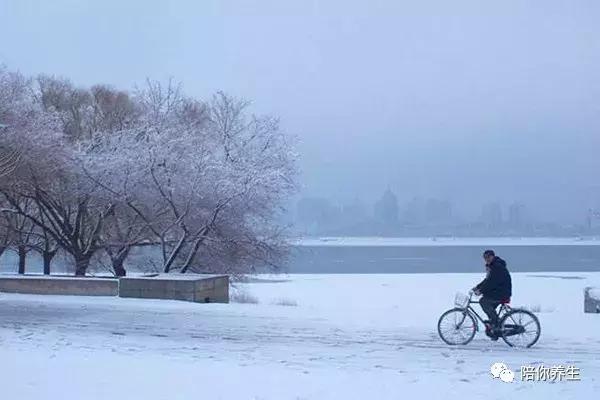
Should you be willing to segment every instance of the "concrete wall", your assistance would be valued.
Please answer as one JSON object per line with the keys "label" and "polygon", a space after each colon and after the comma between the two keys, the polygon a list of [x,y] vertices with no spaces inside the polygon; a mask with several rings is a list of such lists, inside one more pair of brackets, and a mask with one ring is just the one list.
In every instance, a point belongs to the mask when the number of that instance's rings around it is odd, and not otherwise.
{"label": "concrete wall", "polygon": [[584,293],[584,313],[600,313],[600,288],[586,287]]}
{"label": "concrete wall", "polygon": [[50,277],[42,276],[0,276],[0,292],[30,294],[57,295],[74,295],[97,296],[118,296],[118,279],[61,277],[54,276]]}
{"label": "concrete wall", "polygon": [[138,298],[167,299],[180,300],[203,303],[229,303],[229,277],[218,275],[187,274],[183,275],[168,274],[160,274],[155,276],[137,277],[125,277],[120,279],[119,297]]}
{"label": "concrete wall", "polygon": [[229,303],[229,277],[225,275],[179,274],[157,274],[153,276],[124,277],[119,279],[103,278],[81,278],[52,276],[0,275],[0,292],[28,294],[53,295],[117,296],[132,298],[169,299],[205,303]]}

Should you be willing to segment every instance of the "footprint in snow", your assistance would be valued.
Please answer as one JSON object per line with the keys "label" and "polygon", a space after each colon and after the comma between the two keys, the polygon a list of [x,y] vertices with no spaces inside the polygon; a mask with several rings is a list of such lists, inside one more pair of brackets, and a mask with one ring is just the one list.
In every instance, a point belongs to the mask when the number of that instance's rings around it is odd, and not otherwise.
{"label": "footprint in snow", "polygon": [[20,339],[25,340],[27,340],[31,338],[34,334],[30,332],[27,333],[20,336]]}

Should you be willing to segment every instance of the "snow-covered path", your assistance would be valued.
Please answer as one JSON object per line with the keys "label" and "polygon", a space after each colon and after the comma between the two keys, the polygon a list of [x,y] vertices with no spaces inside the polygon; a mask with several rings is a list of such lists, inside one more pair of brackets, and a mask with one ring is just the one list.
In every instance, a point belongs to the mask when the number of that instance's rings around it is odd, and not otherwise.
{"label": "snow-covered path", "polygon": [[[600,317],[581,313],[582,288],[600,281],[600,274],[556,275],[547,276],[515,274],[515,285],[522,304],[540,308],[543,336],[534,348],[525,350],[510,349],[501,341],[492,344],[481,334],[470,344],[463,347],[448,347],[438,339],[435,327],[439,314],[451,305],[454,292],[477,280],[477,276],[469,274],[422,275],[314,275],[292,276],[282,282],[243,284],[241,289],[257,297],[259,304],[201,305],[178,302],[78,297],[47,297],[0,294],[0,386],[8,398],[89,399],[117,398],[140,399],[188,399],[192,398],[229,399],[396,399],[408,394],[426,395],[430,398],[503,398],[515,394],[530,398],[589,398],[600,389]],[[517,373],[521,365],[540,363],[545,365],[572,364],[581,369],[582,382],[516,382],[508,384],[490,378],[489,366],[496,361],[504,362]],[[296,302],[298,306],[282,306],[276,304]]]}

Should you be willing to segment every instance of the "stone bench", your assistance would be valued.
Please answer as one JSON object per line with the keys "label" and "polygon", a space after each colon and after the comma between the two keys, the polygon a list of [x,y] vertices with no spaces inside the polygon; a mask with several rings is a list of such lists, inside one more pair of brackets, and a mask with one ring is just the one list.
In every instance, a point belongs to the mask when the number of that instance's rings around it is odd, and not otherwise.
{"label": "stone bench", "polygon": [[600,313],[600,288],[586,287],[584,293],[584,313]]}
{"label": "stone bench", "polygon": [[119,284],[118,279],[110,278],[92,278],[61,276],[50,276],[16,275],[4,276],[0,275],[0,292],[27,294],[52,295],[72,295],[95,296],[118,296]]}
{"label": "stone bench", "polygon": [[162,299],[180,300],[203,303],[229,303],[229,277],[225,275],[183,274],[155,274],[146,276],[131,276],[120,278],[119,289],[119,296],[129,298],[139,298]]}

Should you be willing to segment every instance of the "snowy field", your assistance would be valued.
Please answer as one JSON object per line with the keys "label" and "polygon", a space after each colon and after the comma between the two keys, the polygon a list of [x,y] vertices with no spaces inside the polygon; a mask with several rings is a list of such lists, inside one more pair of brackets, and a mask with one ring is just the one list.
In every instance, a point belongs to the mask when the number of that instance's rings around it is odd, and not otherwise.
{"label": "snowy field", "polygon": [[[543,333],[538,344],[532,349],[514,350],[501,341],[491,342],[481,333],[466,347],[448,347],[437,337],[436,324],[440,313],[451,307],[455,291],[465,291],[482,277],[478,274],[315,275],[263,276],[234,288],[232,297],[245,302],[227,305],[127,299],[0,294],[0,387],[2,398],[25,400],[33,399],[80,400],[111,399],[274,399],[399,399],[418,395],[425,399],[592,399],[600,390],[600,315],[583,314],[583,287],[600,285],[600,273],[513,273],[514,290],[513,305],[526,306],[538,311]],[[520,365],[547,365],[574,365],[581,370],[580,382],[520,382]],[[502,361],[515,371],[518,379],[511,384],[492,379],[489,370],[492,363]]]}

